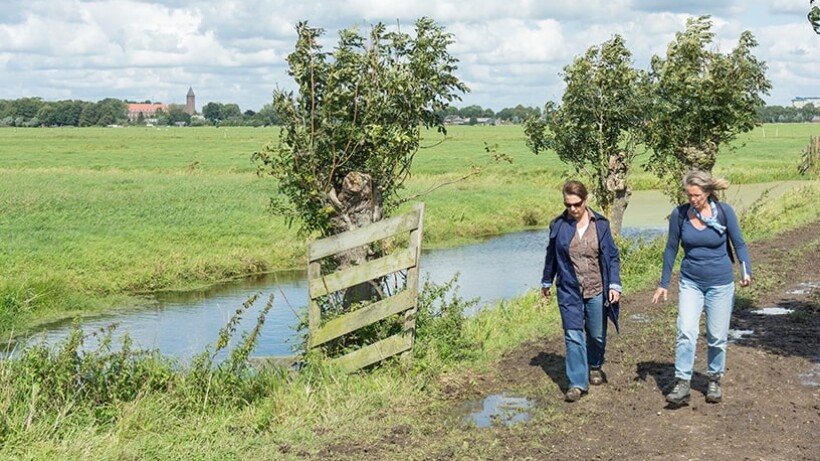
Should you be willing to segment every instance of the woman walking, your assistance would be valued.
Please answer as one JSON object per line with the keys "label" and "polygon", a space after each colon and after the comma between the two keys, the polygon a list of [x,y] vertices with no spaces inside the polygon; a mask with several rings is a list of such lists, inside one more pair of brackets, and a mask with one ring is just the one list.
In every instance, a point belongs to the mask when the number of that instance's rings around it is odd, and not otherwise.
{"label": "woman walking", "polygon": [[607,330],[606,315],[607,309],[616,309],[622,291],[619,270],[619,253],[611,234],[609,220],[587,207],[587,188],[579,181],[568,181],[562,188],[565,211],[551,222],[542,280],[542,293],[545,298],[549,298],[555,280],[558,304],[565,334],[566,354],[566,373],[570,383],[564,399],[574,403],[587,391],[590,385],[602,385],[606,379],[601,368],[604,362]]}
{"label": "woman walking", "polygon": [[708,377],[709,382],[706,395],[706,402],[717,403],[723,398],[720,381],[725,371],[728,330],[734,301],[733,245],[741,267],[740,286],[748,286],[751,282],[751,267],[749,254],[741,233],[736,215],[732,207],[717,200],[713,192],[728,189],[728,181],[722,178],[714,178],[706,171],[692,171],[683,177],[683,186],[689,202],[673,209],[669,219],[668,239],[663,256],[663,270],[659,288],[654,293],[652,302],[666,301],[672,270],[680,244],[684,253],[680,269],[679,296],[675,366],[676,384],[665,400],[680,406],[690,400],[690,383],[693,373],[696,345],[699,333],[700,317],[705,308],[706,318]]}

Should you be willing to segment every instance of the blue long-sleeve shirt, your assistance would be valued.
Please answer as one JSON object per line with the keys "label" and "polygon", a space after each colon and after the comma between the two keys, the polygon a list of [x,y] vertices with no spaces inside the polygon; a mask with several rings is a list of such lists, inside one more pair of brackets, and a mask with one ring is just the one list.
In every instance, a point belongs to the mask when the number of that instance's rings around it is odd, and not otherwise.
{"label": "blue long-sleeve shirt", "polygon": [[745,265],[746,273],[751,276],[751,264],[748,250],[742,237],[736,214],[730,205],[721,202],[720,210],[725,213],[726,231],[722,234],[708,226],[700,230],[694,227],[688,217],[684,215],[682,226],[679,215],[680,211],[686,212],[687,207],[675,207],[669,219],[668,238],[663,257],[663,269],[660,287],[665,288],[669,287],[673,267],[679,246],[683,247],[684,255],[680,271],[681,278],[690,280],[700,285],[707,286],[727,285],[734,280],[734,273],[728,250],[726,239],[730,238],[739,262]]}

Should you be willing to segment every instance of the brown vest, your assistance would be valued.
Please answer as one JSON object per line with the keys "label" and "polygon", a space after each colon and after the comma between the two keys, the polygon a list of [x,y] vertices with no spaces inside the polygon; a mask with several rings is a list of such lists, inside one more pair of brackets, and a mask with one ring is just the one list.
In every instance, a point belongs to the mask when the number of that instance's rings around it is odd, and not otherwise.
{"label": "brown vest", "polygon": [[600,265],[599,250],[599,244],[596,224],[590,212],[590,218],[588,226],[582,237],[576,232],[570,243],[569,252],[572,263],[580,286],[582,297],[586,299],[594,297],[603,291],[603,283]]}

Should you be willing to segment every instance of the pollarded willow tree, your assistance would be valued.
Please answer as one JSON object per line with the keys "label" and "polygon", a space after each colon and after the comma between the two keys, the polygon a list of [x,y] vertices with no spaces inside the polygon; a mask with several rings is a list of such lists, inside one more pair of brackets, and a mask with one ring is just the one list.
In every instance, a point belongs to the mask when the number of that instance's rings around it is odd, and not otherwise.
{"label": "pollarded willow tree", "polygon": [[620,36],[616,36],[601,45],[590,47],[584,55],[576,58],[571,65],[565,66],[563,76],[566,86],[561,105],[555,108],[549,103],[545,110],[545,118],[530,118],[525,123],[526,143],[535,154],[552,148],[562,161],[573,166],[576,172],[584,177],[596,202],[604,214],[611,218],[613,233],[620,234],[624,213],[628,205],[631,190],[628,183],[628,176],[643,136],[648,100],[644,74],[632,68],[631,54]]}
{"label": "pollarded willow tree", "polygon": [[742,33],[735,48],[727,55],[710,48],[714,38],[709,15],[687,20],[685,31],[677,34],[675,40],[669,44],[665,58],[654,56],[651,62],[650,76],[654,85],[655,105],[648,129],[647,145],[654,150],[647,163],[647,167],[663,180],[666,193],[674,200],[680,203],[684,201],[680,181],[681,175],[692,169],[712,171],[720,148],[726,146],[740,134],[751,130],[758,124],[757,111],[765,104],[760,94],[768,94],[771,84],[765,75],[766,66],[751,53],[758,44],[749,30]]}
{"label": "pollarded willow tree", "polygon": [[368,37],[363,37],[355,27],[340,32],[338,44],[332,52],[324,52],[318,41],[325,30],[309,27],[305,21],[297,25],[298,37],[294,51],[288,56],[289,72],[298,87],[297,92],[278,90],[274,93],[273,104],[282,127],[279,139],[255,154],[260,170],[273,176],[279,193],[270,201],[273,211],[301,224],[303,230],[327,236],[354,229],[378,221],[395,209],[398,204],[397,193],[408,176],[413,159],[420,147],[421,129],[435,129],[446,132],[439,113],[469,88],[454,75],[457,61],[446,49],[453,41],[452,36],[428,17],[416,21],[414,34],[392,31],[380,23],[373,26]]}

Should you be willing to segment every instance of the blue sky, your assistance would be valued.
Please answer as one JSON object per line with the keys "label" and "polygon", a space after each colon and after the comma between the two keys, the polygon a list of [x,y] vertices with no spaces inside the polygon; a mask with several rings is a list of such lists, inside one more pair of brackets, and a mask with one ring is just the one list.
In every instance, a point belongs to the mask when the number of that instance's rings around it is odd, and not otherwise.
{"label": "blue sky", "polygon": [[729,53],[743,30],[750,30],[759,43],[754,55],[766,62],[773,89],[764,99],[770,104],[789,105],[795,96],[820,96],[820,36],[814,33],[806,18],[810,0],[695,0],[687,1],[645,0],[574,1],[526,0],[356,0],[334,1],[302,0],[160,0],[154,1],[0,0],[0,100],[36,96],[49,100],[74,99],[94,101],[109,97],[183,104],[189,86],[196,92],[198,109],[207,102],[238,103],[243,110],[257,110],[270,101],[274,88],[292,88],[284,60],[295,44],[295,23],[305,19],[312,26],[326,29],[326,48],[335,45],[338,29],[359,25],[364,33],[376,22],[410,28],[417,17],[430,16],[455,36],[450,51],[460,61],[457,74],[472,89],[457,106],[476,105],[496,110],[517,105],[541,106],[548,100],[559,101],[564,90],[560,70],[576,56],[618,34],[623,36],[638,68],[646,68],[652,54],[664,55],[666,47],[690,16],[712,15],[718,50]]}

